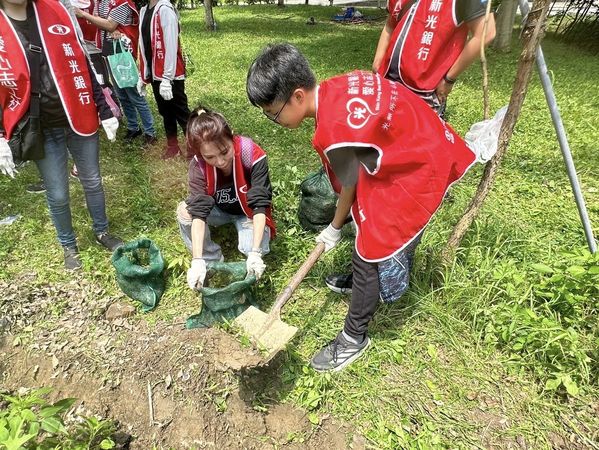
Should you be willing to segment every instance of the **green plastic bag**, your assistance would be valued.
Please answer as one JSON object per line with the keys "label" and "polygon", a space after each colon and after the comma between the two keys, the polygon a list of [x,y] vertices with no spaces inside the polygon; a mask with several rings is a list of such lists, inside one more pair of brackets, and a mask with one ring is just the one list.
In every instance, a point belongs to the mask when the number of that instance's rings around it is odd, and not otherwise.
{"label": "green plastic bag", "polygon": [[164,291],[165,285],[164,279],[162,274],[164,269],[164,261],[160,251],[154,242],[146,238],[143,238],[129,242],[115,250],[112,256],[112,263],[116,270],[116,279],[123,292],[129,297],[142,303],[144,312],[153,310],[157,305]]}
{"label": "green plastic bag", "polygon": [[311,174],[300,184],[301,198],[298,210],[298,215],[300,223],[305,230],[312,231],[321,231],[330,224],[334,217],[337,201],[337,197],[332,187],[329,179],[322,166],[319,171]]}
{"label": "green plastic bag", "polygon": [[[256,282],[256,277],[252,276],[246,276],[246,263],[242,261],[229,263],[209,263],[207,267],[208,271],[206,284],[200,291],[202,295],[202,309],[200,313],[190,316],[186,322],[186,329],[211,327],[214,323],[221,323],[225,321],[232,321],[250,306],[255,304],[252,292],[252,287]],[[218,282],[217,278],[228,278],[224,281]]]}
{"label": "green plastic bag", "polygon": [[[119,88],[125,88],[136,87],[139,77],[138,69],[133,55],[128,51],[124,50],[120,39],[118,40],[113,40],[113,55],[106,56],[115,82]],[[117,41],[120,50],[117,54]]]}

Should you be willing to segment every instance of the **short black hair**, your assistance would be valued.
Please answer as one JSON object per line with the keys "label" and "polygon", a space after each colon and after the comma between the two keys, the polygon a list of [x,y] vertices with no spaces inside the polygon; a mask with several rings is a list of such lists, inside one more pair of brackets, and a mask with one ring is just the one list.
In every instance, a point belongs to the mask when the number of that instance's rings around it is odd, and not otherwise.
{"label": "short black hair", "polygon": [[276,101],[286,101],[297,88],[313,89],[316,85],[316,78],[303,54],[294,46],[288,43],[280,43],[278,44],[271,44],[265,47],[249,68],[246,85],[246,89],[249,100],[255,106],[264,106],[269,105]]}

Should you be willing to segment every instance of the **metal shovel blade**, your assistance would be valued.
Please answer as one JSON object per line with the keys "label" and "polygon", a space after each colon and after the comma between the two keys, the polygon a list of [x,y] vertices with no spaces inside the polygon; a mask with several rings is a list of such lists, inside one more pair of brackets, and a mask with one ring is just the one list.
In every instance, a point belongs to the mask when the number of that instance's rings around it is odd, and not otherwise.
{"label": "metal shovel blade", "polygon": [[267,352],[264,358],[266,364],[293,339],[299,328],[284,323],[280,317],[281,309],[289,299],[297,287],[324,251],[325,247],[324,243],[318,243],[287,285],[279,294],[270,312],[266,313],[253,306],[251,306],[235,319],[233,324],[240,328],[243,332],[259,349]]}
{"label": "metal shovel blade", "polygon": [[238,326],[247,337],[255,344],[257,348],[266,352],[264,358],[268,361],[288,344],[293,338],[299,329],[287,324],[278,318],[264,312],[253,306],[251,306],[234,320],[234,325]]}

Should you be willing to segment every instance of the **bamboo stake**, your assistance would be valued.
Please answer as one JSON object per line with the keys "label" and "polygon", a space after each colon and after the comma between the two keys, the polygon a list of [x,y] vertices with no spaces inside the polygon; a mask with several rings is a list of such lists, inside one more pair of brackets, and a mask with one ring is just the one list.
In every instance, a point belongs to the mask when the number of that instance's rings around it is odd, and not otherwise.
{"label": "bamboo stake", "polygon": [[491,9],[492,0],[488,0],[487,3],[486,11],[484,20],[482,37],[480,51],[480,55],[483,77],[483,116],[484,120],[488,120],[490,113],[489,95],[488,84],[488,73],[486,56],[485,51],[485,44],[488,26],[488,22]]}

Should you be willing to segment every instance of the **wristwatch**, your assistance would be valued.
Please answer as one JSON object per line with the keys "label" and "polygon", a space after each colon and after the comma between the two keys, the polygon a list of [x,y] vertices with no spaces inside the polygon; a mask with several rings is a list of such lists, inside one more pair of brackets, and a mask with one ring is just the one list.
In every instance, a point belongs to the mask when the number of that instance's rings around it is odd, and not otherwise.
{"label": "wristwatch", "polygon": [[457,80],[458,79],[450,78],[446,73],[443,77],[444,81],[449,84],[454,84]]}
{"label": "wristwatch", "polygon": [[262,255],[262,249],[260,248],[253,248],[252,247],[251,252],[258,253],[260,255]]}

